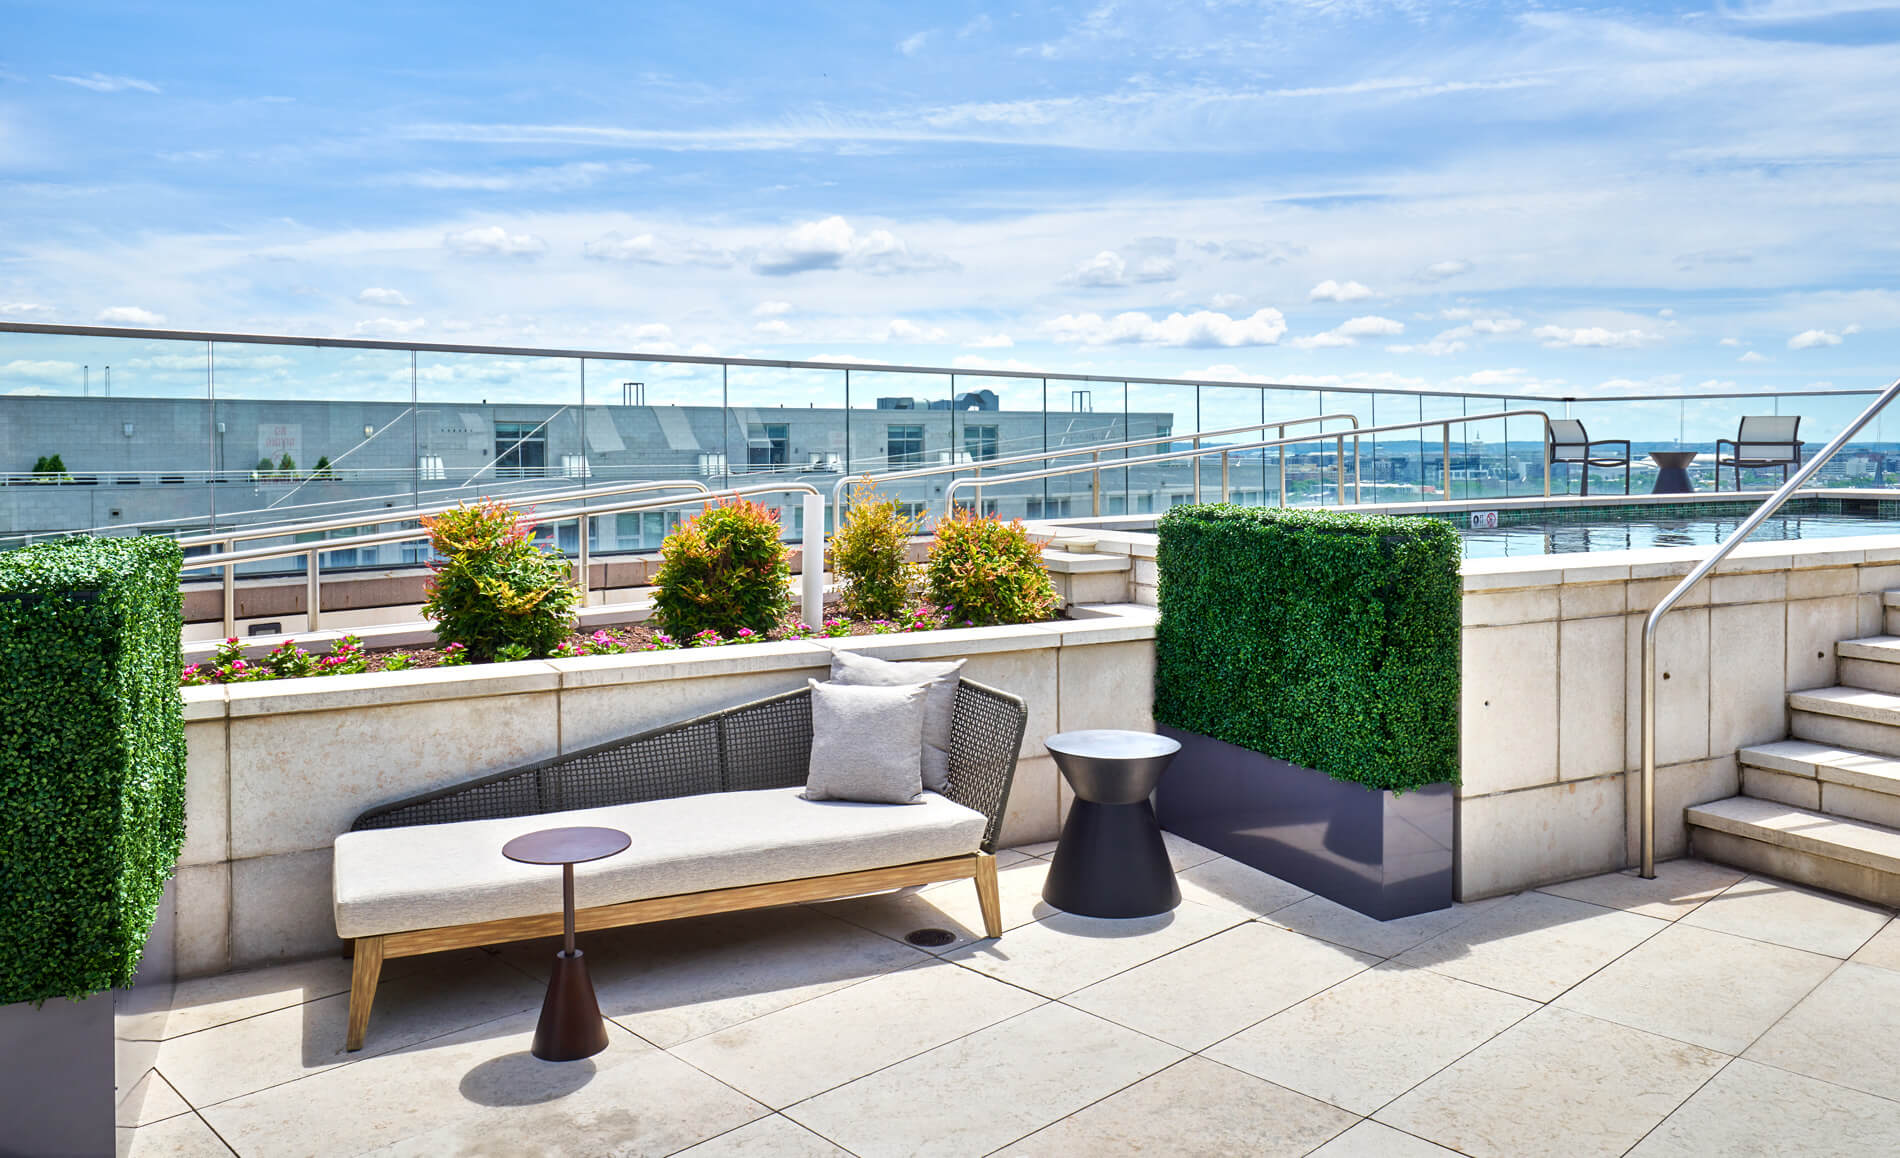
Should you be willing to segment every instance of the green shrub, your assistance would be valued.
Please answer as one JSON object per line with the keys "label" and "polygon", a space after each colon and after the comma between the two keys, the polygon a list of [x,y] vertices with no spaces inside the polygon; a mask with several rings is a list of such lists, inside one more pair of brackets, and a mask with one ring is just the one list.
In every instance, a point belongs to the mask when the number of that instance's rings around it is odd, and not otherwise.
{"label": "green shrub", "polygon": [[684,640],[709,630],[728,638],[744,628],[760,634],[772,630],[790,610],[789,567],[776,512],[742,498],[723,505],[711,505],[667,534],[661,548],[662,564],[655,578],[654,615],[667,635]]}
{"label": "green shrub", "polygon": [[296,465],[290,454],[286,451],[277,465],[277,471],[287,474],[294,472],[296,469]]}
{"label": "green shrub", "polygon": [[1006,523],[965,510],[939,523],[925,569],[930,596],[948,619],[981,625],[1032,622],[1052,618],[1060,602],[1041,559],[1042,547],[1029,538],[1020,520]]}
{"label": "green shrub", "polygon": [[1175,507],[1159,523],[1158,565],[1160,618],[1156,634],[1155,719],[1376,789],[1399,791],[1458,779],[1461,618],[1460,544],[1452,526],[1436,519],[1213,505]]}
{"label": "green shrub", "polygon": [[39,474],[47,473],[51,470],[48,457],[43,455],[38,457],[32,469],[32,473]]}
{"label": "green shrub", "polygon": [[55,474],[65,474],[67,470],[62,458],[59,454],[55,453],[47,458],[47,472]]}
{"label": "green shrub", "polygon": [[318,479],[333,479],[334,475],[330,461],[326,455],[322,455],[318,460],[313,470],[312,477]]}
{"label": "green shrub", "polygon": [[264,475],[269,475],[275,471],[275,466],[272,460],[267,456],[261,458],[254,469],[257,473]]}
{"label": "green shrub", "polygon": [[920,520],[904,514],[897,500],[880,498],[868,477],[853,487],[848,509],[830,542],[830,568],[838,583],[840,599],[847,614],[866,619],[893,619],[902,612],[917,578],[917,568],[906,559],[910,538],[917,533]]}
{"label": "green shrub", "polygon": [[540,548],[532,542],[533,522],[497,500],[465,505],[420,521],[430,532],[432,547],[442,557],[434,560],[423,614],[436,623],[436,635],[442,645],[462,644],[470,658],[483,663],[494,659],[498,650],[511,644],[526,649],[529,656],[546,657],[570,632],[578,597],[568,559],[556,552]]}
{"label": "green shrub", "polygon": [[180,549],[166,537],[68,539],[0,554],[0,803],[0,1005],[58,997],[78,997],[131,983],[164,886],[182,847],[186,756],[180,695]]}

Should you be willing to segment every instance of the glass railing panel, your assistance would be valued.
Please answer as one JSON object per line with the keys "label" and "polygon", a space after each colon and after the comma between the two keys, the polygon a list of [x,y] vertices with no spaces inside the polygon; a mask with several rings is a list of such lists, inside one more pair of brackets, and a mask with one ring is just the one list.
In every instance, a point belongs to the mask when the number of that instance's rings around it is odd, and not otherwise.
{"label": "glass railing panel", "polygon": [[[1339,504],[1339,465],[1343,461],[1345,483],[1344,502],[1349,504],[1355,502],[1354,473],[1356,464],[1361,484],[1366,481],[1370,466],[1371,446],[1369,442],[1361,445],[1356,450],[1354,441],[1349,438],[1342,443],[1318,444],[1326,456],[1326,480],[1333,485],[1323,491],[1324,501],[1329,504]],[[1353,415],[1360,427],[1368,427],[1375,424],[1376,397],[1372,394],[1353,391],[1330,390],[1321,392],[1320,405],[1323,412]],[[1334,433],[1351,430],[1354,422],[1343,419],[1333,419],[1313,429]],[[1362,486],[1358,494],[1365,494]]]}
{"label": "glass railing panel", "polygon": [[[1129,382],[1127,438],[1135,440],[1193,433],[1197,428],[1197,389],[1189,386]],[[1183,461],[1132,467],[1122,472],[1125,476],[1119,509],[1112,513],[1131,515],[1157,515],[1168,508],[1172,494],[1192,494],[1195,462]],[[1192,449],[1192,438],[1182,438],[1129,450],[1128,455],[1135,458]]]}
{"label": "glass railing panel", "polygon": [[[1887,462],[1894,448],[1882,438],[1885,428],[1879,416],[1815,474],[1810,485],[1825,488],[1854,487],[1887,487],[1896,484]],[[1803,442],[1803,458],[1810,457],[1837,436],[1874,400],[1875,394],[1827,395],[1811,394],[1780,394],[1775,401],[1779,416],[1800,415],[1798,436]],[[1764,481],[1771,482],[1780,476],[1779,468],[1760,472]]]}
{"label": "glass railing panel", "polygon": [[[1373,436],[1362,449],[1362,493],[1366,502],[1409,502],[1419,500],[1425,479],[1422,452],[1425,444],[1422,432],[1414,429]],[[1382,393],[1374,396],[1374,425],[1394,425],[1418,421],[1421,414],[1419,397],[1411,394]]]}
{"label": "glass railing panel", "polygon": [[[1052,465],[1081,466],[1091,461],[1094,449],[1127,440],[1126,393],[1124,383],[1095,381],[1050,383],[1050,412],[1047,417],[1048,449],[1072,452],[1052,460]],[[1050,502],[1064,502],[1079,515],[1107,514],[1110,493],[1120,493],[1122,472],[1102,472],[1099,513],[1093,475],[1085,471],[1048,479],[1047,490]],[[1104,461],[1115,456],[1112,452],[1101,456]]]}
{"label": "glass railing panel", "polygon": [[103,533],[143,533],[204,526],[211,513],[212,445],[206,343],[178,340],[0,333],[0,426],[8,432],[6,456],[0,463],[0,546],[17,546],[31,536],[95,529]]}
{"label": "glass railing panel", "polygon": [[[726,376],[722,450],[733,487],[756,487],[798,482],[810,483],[828,497],[832,486],[844,473],[847,450],[847,414],[844,374],[840,371],[804,368],[732,366]],[[803,501],[793,493],[765,493],[753,499],[778,513],[783,537],[796,540],[803,525]],[[947,431],[939,431],[939,439],[947,444]]]}
{"label": "glass railing panel", "polygon": [[[956,465],[962,428],[953,409],[952,385],[949,375],[857,370],[851,372],[846,434],[848,450],[844,466],[852,476],[874,475]],[[942,505],[943,489],[952,475],[936,474],[914,479],[881,481],[877,493],[902,504],[905,512],[933,523]]]}
{"label": "glass railing panel", "polygon": [[[1422,443],[1421,460],[1423,471],[1422,498],[1460,500],[1471,496],[1469,483],[1471,466],[1463,423],[1454,423],[1448,428],[1423,427],[1418,432]],[[1461,416],[1466,412],[1465,399],[1460,396],[1426,394],[1419,397],[1420,421]],[[1449,436],[1451,482],[1447,493],[1445,439]]]}
{"label": "glass railing panel", "polygon": [[[731,480],[726,445],[725,368],[719,365],[631,360],[589,359],[584,363],[585,405],[581,416],[585,451],[581,492],[641,482],[694,480],[712,489],[724,489]],[[698,504],[662,511],[623,512],[591,518],[590,549],[603,556],[658,551],[667,533],[700,508]],[[627,501],[664,497],[664,492],[616,496]]]}

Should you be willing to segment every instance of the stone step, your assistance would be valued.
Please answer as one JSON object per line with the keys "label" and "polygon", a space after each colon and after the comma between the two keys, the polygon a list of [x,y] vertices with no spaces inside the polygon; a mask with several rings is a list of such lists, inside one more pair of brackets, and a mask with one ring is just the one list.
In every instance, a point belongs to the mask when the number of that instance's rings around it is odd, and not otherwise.
{"label": "stone step", "polygon": [[1743,795],[1819,811],[1830,815],[1900,828],[1900,761],[1874,753],[1796,740],[1745,747],[1738,752]]}
{"label": "stone step", "polygon": [[1883,595],[1883,628],[1889,635],[1900,635],[1900,591],[1885,591]]}
{"label": "stone step", "polygon": [[1882,825],[1830,816],[1817,811],[1745,796],[1736,796],[1685,809],[1692,855],[1885,905],[1900,905],[1900,831]]}
{"label": "stone step", "polygon": [[1790,711],[1790,730],[1794,738],[1844,749],[1853,749],[1885,756],[1900,757],[1900,695],[1852,687],[1836,686],[1790,693],[1787,700]]}
{"label": "stone step", "polygon": [[1900,636],[1883,635],[1838,642],[1836,646],[1840,685],[1900,694]]}

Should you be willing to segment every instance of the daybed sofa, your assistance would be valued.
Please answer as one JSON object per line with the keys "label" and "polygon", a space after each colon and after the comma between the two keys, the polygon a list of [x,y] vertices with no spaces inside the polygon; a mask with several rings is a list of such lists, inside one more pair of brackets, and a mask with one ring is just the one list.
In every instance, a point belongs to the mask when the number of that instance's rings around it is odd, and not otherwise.
{"label": "daybed sofa", "polygon": [[801,689],[385,805],[360,815],[334,845],[335,926],[354,952],[347,1049],[361,1048],[384,959],[559,934],[562,929],[560,872],[508,861],[500,853],[508,839],[542,828],[593,824],[620,829],[633,837],[627,852],[576,868],[576,928],[583,931],[720,912],[843,897],[946,880],[974,878],[988,937],[1001,935],[994,852],[1028,716],[1022,700],[965,679],[957,685],[950,731],[947,785],[907,806],[804,799],[812,746],[811,688]]}

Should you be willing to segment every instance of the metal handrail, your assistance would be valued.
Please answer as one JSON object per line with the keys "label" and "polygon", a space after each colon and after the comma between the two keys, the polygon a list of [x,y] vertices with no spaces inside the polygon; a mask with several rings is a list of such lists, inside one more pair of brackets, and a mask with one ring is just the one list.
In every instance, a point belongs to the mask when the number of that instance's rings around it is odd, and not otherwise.
{"label": "metal handrail", "polygon": [[[1356,431],[1359,425],[1357,415],[1341,412],[1264,422],[1179,435],[1154,436],[1117,443],[1029,452],[1017,455],[877,474],[845,475],[833,485],[832,506],[841,516],[846,506],[846,487],[869,480],[872,484],[945,474],[968,470],[980,475],[982,471],[1020,463],[1046,461],[1052,458],[1091,454],[1099,462],[1102,453],[1139,447],[1189,441],[1198,449],[1202,439],[1274,428],[1282,435],[1287,427],[1338,420],[1348,421]],[[1122,469],[1129,464],[1147,462],[1145,458],[1113,460],[1095,471],[1093,486],[1095,513],[1099,515],[1100,471]],[[1198,473],[1194,481],[1197,502],[1201,493]],[[1009,478],[1025,477],[1012,474]]]}
{"label": "metal handrail", "polygon": [[[1342,500],[1343,496],[1344,454],[1343,443],[1347,433],[1320,433],[1258,442],[1176,452],[1118,461],[1113,467],[1149,465],[1173,461],[1186,461],[1219,453],[1222,461],[1222,502],[1229,499],[1228,456],[1241,451],[1261,450],[1316,441],[1338,442]],[[1445,497],[1449,500],[1452,477],[1450,458],[1450,428],[1452,424],[1534,415],[1541,418],[1548,433],[1550,418],[1543,410],[1523,409],[1380,426],[1358,428],[1350,435],[1354,442],[1355,477],[1358,473],[1359,439],[1373,435],[1397,431],[1443,427],[1443,472]],[[1093,463],[989,478],[975,477],[955,479],[945,487],[945,514],[952,513],[957,490],[1069,475],[1093,469]],[[1547,454],[1544,458],[1544,496],[1549,497],[1551,482],[1551,462]],[[1286,497],[1283,481],[1281,493],[1283,505]]]}
{"label": "metal handrail", "polygon": [[[407,508],[386,508],[373,514],[345,516],[319,521],[304,521],[242,528],[229,531],[179,537],[175,540],[184,548],[220,544],[230,545],[240,541],[409,521],[450,511],[466,502],[466,497],[458,502]],[[577,497],[595,498],[660,489],[682,488],[710,494],[710,488],[695,480],[663,480],[658,481],[591,487]],[[566,488],[560,491],[506,496],[511,506],[576,497],[578,488]]]}
{"label": "metal handrail", "polygon": [[1661,599],[1645,619],[1642,638],[1641,670],[1640,875],[1647,880],[1655,878],[1655,760],[1656,638],[1663,618],[1685,594],[1706,577],[1768,518],[1773,516],[1815,473],[1837,453],[1900,392],[1900,378],[1880,391],[1876,399],[1777,490],[1768,496],[1738,528]]}
{"label": "metal handrail", "polygon": [[[583,606],[591,593],[591,572],[585,543],[589,519],[610,514],[666,509],[694,503],[778,493],[801,493],[817,500],[818,516],[812,517],[812,504],[808,498],[803,536],[807,623],[816,615],[822,619],[822,604],[811,608],[812,577],[823,575],[823,496],[816,486],[801,481],[654,499],[588,505],[542,512],[532,520],[537,525],[576,521],[580,527],[579,582]],[[233,550],[187,558],[182,569],[187,572],[223,568],[225,575],[224,631],[227,636],[235,634],[235,608],[230,583],[236,565],[299,556],[306,558],[307,631],[320,630],[320,554],[327,552],[428,539],[428,529],[416,528],[285,546]]]}
{"label": "metal handrail", "polygon": [[[1763,397],[1762,392],[1738,392],[1691,395],[1608,395],[1588,397],[1434,391],[1385,387],[1315,386],[1310,384],[1083,374],[1064,372],[754,358],[389,340],[253,334],[229,332],[0,321],[0,333],[218,343],[279,345],[424,353],[481,354],[528,358],[556,358],[778,369],[800,369],[1028,380],[1042,380],[1270,390],[1297,390],[1366,395],[1379,394],[1427,398],[1474,398],[1555,403],[1737,398]],[[1786,397],[1863,396],[1867,390],[1784,391]]]}

